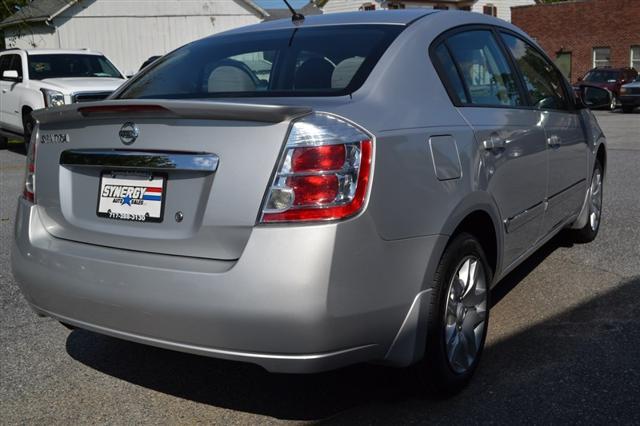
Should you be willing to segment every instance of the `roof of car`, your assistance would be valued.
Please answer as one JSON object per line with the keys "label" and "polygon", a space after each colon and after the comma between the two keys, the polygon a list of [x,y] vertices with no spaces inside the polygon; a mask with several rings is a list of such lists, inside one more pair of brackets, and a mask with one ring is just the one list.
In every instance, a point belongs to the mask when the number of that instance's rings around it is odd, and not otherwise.
{"label": "roof of car", "polygon": [[101,52],[94,51],[86,49],[46,49],[25,49],[26,53],[30,55],[49,54],[76,54],[97,55],[102,55]]}
{"label": "roof of car", "polygon": [[363,12],[361,11],[356,12],[334,13],[327,14],[306,16],[304,22],[300,24],[294,24],[290,18],[280,19],[261,23],[239,28],[226,32],[227,34],[260,31],[274,29],[283,29],[301,27],[367,24],[408,25],[414,21],[423,17],[437,12],[436,10],[423,8],[411,8],[413,9],[393,10],[380,10]]}

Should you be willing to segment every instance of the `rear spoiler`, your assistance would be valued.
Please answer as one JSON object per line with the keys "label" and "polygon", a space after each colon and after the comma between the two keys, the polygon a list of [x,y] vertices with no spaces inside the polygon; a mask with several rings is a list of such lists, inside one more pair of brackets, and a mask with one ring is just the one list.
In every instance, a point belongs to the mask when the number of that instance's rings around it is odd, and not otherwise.
{"label": "rear spoiler", "polygon": [[206,101],[166,100],[111,100],[76,104],[33,111],[32,116],[41,124],[49,124],[88,118],[96,119],[107,118],[172,118],[245,121],[272,123],[277,123],[297,117],[308,114],[313,110],[309,107],[253,104],[229,102]]}

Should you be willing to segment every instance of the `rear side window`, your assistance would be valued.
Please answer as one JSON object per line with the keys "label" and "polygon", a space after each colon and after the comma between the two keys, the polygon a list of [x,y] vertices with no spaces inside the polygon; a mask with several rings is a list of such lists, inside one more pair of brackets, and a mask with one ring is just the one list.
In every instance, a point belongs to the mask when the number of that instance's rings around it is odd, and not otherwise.
{"label": "rear side window", "polygon": [[528,43],[518,37],[505,33],[501,33],[502,38],[516,61],[524,80],[525,86],[531,101],[534,106],[539,109],[557,109],[561,110],[568,109],[569,102],[563,86],[563,77],[553,64]]}
{"label": "rear side window", "polygon": [[[516,79],[496,41],[491,31],[487,30],[472,30],[451,35],[445,42],[452,56],[467,93],[468,98],[466,102],[461,98],[463,104],[483,106],[519,106],[524,104],[517,85]],[[441,62],[441,69],[447,69],[446,64]]]}
{"label": "rear side window", "polygon": [[463,84],[455,64],[445,44],[441,43],[435,50],[435,55],[442,66],[442,70],[444,74],[443,78],[446,79],[446,85],[452,89],[453,93],[461,103],[470,103]]}
{"label": "rear side window", "polygon": [[192,43],[171,53],[148,67],[129,83],[118,96],[121,98],[157,98],[161,99],[278,96],[334,96],[348,94],[360,87],[384,52],[404,27],[385,25],[358,25],[326,28],[303,28],[223,35],[212,37]]}

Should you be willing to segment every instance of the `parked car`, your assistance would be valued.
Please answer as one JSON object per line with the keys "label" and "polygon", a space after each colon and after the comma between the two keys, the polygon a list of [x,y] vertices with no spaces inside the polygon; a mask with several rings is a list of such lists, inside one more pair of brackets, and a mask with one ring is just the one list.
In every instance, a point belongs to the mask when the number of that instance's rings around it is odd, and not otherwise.
{"label": "parked car", "polygon": [[635,80],[622,86],[620,90],[620,100],[622,107],[623,113],[629,113],[633,111],[633,109],[640,106],[640,74],[635,79]]}
{"label": "parked car", "polygon": [[612,92],[611,102],[608,106],[610,110],[615,110],[620,103],[620,89],[622,85],[633,81],[638,75],[637,71],[633,68],[620,68],[598,67],[590,70],[582,77],[578,78],[577,89],[584,85],[590,85],[605,88]]}
{"label": "parked car", "polygon": [[[605,138],[592,112],[572,96],[571,86],[535,42],[515,26],[487,15],[462,12],[409,9],[371,13],[330,14],[308,17],[303,23],[280,20],[234,30],[188,44],[126,82],[108,101],[36,111],[36,140],[28,155],[24,197],[19,202],[12,259],[13,273],[34,310],[69,325],[142,343],[209,356],[253,363],[275,372],[311,373],[369,361],[416,369],[416,376],[443,392],[455,392],[465,386],[479,363],[488,327],[491,288],[563,228],[574,241],[591,242],[599,231],[606,160]],[[251,65],[267,61],[271,71],[258,78]],[[605,89],[593,87],[592,93],[608,95]]]}
{"label": "parked car", "polygon": [[88,102],[104,99],[125,81],[121,72],[101,53],[85,50],[35,49],[10,49],[0,52],[0,87],[2,99],[0,103],[0,144],[5,145],[8,137],[23,138],[27,144],[30,139],[34,123],[31,114],[33,110],[79,102]]}

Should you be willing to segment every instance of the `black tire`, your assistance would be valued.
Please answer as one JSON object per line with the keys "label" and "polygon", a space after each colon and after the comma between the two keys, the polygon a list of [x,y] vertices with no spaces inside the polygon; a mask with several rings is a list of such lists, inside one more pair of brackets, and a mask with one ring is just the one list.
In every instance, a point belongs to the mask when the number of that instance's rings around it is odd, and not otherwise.
{"label": "black tire", "polygon": [[31,116],[31,111],[29,110],[23,113],[22,122],[23,120],[23,126],[24,144],[26,148],[28,148],[31,138],[34,126],[35,126],[35,122]]}
{"label": "black tire", "polygon": [[634,108],[633,106],[624,106],[623,104],[622,109],[623,113],[629,113],[633,112]]}
{"label": "black tire", "polygon": [[[490,293],[489,287],[492,279],[492,272],[480,242],[473,235],[466,233],[460,233],[451,240],[444,252],[434,276],[434,291],[432,295],[431,310],[427,328],[427,343],[425,357],[416,367],[421,385],[430,393],[437,397],[449,397],[461,391],[469,382],[479,364],[485,342],[489,321]],[[457,372],[449,361],[445,336],[446,318],[445,312],[449,295],[450,286],[459,267],[471,255],[481,263],[485,281],[486,305],[483,330],[475,359],[465,371]]]}
{"label": "black tire", "polygon": [[0,136],[0,149],[7,149],[8,145],[8,138],[3,136]]}
{"label": "black tire", "polygon": [[[569,230],[569,237],[572,242],[579,243],[588,243],[593,241],[597,237],[602,219],[602,205],[603,185],[601,184],[599,189],[600,203],[600,211],[598,214],[598,219],[595,227],[594,228],[591,218],[592,212],[591,191],[590,193],[588,203],[589,211],[588,213],[589,217],[586,224],[583,228]],[[590,183],[590,191],[593,189],[593,182],[598,171],[601,178],[601,182],[603,181],[604,175],[604,170],[599,160],[596,160]]]}

